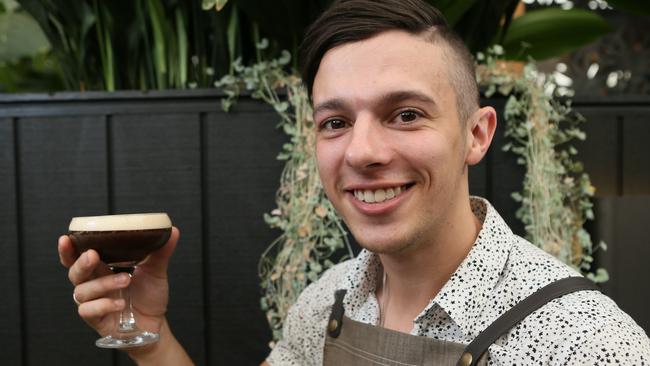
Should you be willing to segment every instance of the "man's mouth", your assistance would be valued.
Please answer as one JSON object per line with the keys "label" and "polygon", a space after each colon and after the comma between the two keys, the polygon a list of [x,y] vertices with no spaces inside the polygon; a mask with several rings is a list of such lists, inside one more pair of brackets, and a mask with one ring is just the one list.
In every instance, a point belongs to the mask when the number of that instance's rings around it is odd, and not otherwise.
{"label": "man's mouth", "polygon": [[358,200],[367,203],[381,203],[395,198],[404,193],[408,189],[414,185],[412,183],[404,185],[393,187],[370,190],[371,189],[356,189],[352,190],[353,196]]}

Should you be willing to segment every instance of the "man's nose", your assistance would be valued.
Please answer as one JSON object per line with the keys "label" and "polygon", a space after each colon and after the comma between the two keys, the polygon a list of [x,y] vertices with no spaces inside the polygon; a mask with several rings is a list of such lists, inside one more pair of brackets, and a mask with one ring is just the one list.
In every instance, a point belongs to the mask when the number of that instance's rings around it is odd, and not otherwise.
{"label": "man's nose", "polygon": [[369,169],[386,165],[391,161],[391,152],[389,144],[387,144],[384,128],[378,120],[371,118],[363,117],[357,119],[353,126],[351,135],[345,151],[345,159],[347,164],[352,167],[358,169]]}

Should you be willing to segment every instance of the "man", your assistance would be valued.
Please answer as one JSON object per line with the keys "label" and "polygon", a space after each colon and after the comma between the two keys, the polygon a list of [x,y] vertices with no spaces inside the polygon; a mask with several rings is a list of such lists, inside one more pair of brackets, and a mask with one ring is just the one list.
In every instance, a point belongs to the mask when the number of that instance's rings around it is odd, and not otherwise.
{"label": "man", "polygon": [[[608,298],[594,290],[578,291],[543,301],[538,306],[515,311],[524,319],[497,332],[491,330],[499,317],[543,287],[563,278],[579,278],[579,274],[515,235],[486,200],[469,197],[467,167],[480,161],[488,149],[497,124],[494,108],[480,107],[471,56],[458,38],[448,28],[439,12],[419,0],[353,0],[337,2],[311,26],[303,44],[303,77],[313,102],[318,170],[327,195],[364,250],[356,258],[335,266],[304,291],[286,319],[283,340],[272,350],[265,365],[355,365],[456,364],[561,365],[650,364],[650,342],[642,330]],[[138,364],[192,364],[164,319],[167,296],[166,266],[179,235],[175,229],[169,243],[141,266],[133,284],[150,312],[137,318],[143,328],[161,331],[161,342],[128,353]],[[103,335],[110,329],[105,316],[125,306],[105,297],[110,291],[126,286],[129,276],[98,273],[99,257],[90,250],[78,258],[66,236],[58,240],[62,263],[67,266],[81,317]],[[484,339],[486,334],[493,336],[477,353],[470,342]]]}

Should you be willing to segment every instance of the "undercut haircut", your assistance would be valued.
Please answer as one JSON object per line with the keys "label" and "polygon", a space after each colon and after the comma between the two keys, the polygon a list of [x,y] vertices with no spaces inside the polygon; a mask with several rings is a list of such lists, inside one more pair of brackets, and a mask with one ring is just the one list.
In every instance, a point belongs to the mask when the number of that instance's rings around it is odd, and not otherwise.
{"label": "undercut haircut", "polygon": [[341,45],[365,40],[384,32],[394,30],[400,30],[423,38],[435,44],[443,46],[443,60],[446,65],[448,78],[455,91],[458,116],[461,123],[465,123],[479,105],[479,95],[473,57],[462,40],[448,24],[441,12],[429,4],[421,0],[338,0],[315,20],[307,30],[300,48],[300,71],[310,99],[312,98],[313,84],[322,59],[328,50]]}

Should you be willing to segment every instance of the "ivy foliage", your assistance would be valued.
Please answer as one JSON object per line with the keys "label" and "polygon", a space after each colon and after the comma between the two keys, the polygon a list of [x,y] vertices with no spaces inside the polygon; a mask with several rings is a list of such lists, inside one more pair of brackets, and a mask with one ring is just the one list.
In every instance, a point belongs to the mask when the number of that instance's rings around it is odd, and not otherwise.
{"label": "ivy foliage", "polygon": [[[276,195],[277,208],[263,216],[265,220],[272,228],[280,229],[282,233],[262,254],[259,264],[259,272],[262,288],[261,307],[266,314],[275,341],[280,339],[283,322],[290,307],[308,284],[317,280],[323,271],[334,265],[334,261],[350,258],[353,254],[341,221],[323,191],[314,159],[315,136],[310,101],[299,77],[286,72],[284,68],[290,61],[290,54],[284,50],[278,59],[260,62],[251,66],[243,66],[239,60],[235,62],[233,74],[224,77],[216,83],[228,96],[222,100],[222,107],[228,111],[242,92],[249,92],[253,98],[262,100],[271,105],[280,116],[279,127],[289,136],[277,158],[286,161],[280,180],[280,186]],[[266,42],[260,42],[258,48],[265,48]]]}
{"label": "ivy foliage", "polygon": [[579,126],[586,121],[581,115],[572,110],[570,100],[558,96],[556,92],[559,88],[552,77],[539,72],[534,62],[528,62],[521,73],[514,71],[499,59],[503,50],[498,46],[490,49],[487,54],[479,53],[477,57],[480,63],[477,69],[477,78],[480,84],[488,89],[485,96],[489,97],[497,93],[507,97],[504,116],[506,123],[505,135],[510,141],[501,147],[505,151],[510,151],[517,156],[517,163],[526,167],[522,191],[512,193],[513,199],[521,204],[515,215],[525,224],[528,240],[596,282],[608,281],[607,271],[602,268],[592,269],[593,255],[598,249],[607,250],[604,241],[594,245],[589,234],[584,228],[585,221],[594,219],[592,199],[595,191],[588,174],[584,172],[582,163],[576,160],[577,150],[572,143],[577,140],[586,140],[586,135]]}

